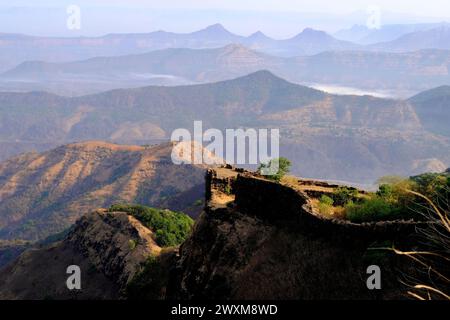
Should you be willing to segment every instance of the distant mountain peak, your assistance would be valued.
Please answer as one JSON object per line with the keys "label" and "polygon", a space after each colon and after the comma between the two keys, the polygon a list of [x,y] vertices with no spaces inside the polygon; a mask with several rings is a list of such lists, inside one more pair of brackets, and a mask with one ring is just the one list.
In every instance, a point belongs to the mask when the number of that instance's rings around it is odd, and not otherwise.
{"label": "distant mountain peak", "polygon": [[282,78],[277,77],[275,74],[268,70],[263,69],[250,74],[249,76],[259,76],[272,77],[280,79]]}
{"label": "distant mountain peak", "polygon": [[259,31],[257,31],[250,36],[265,36],[265,34],[261,31],[257,30]]}
{"label": "distant mountain peak", "polygon": [[246,67],[249,63],[252,64],[257,64],[263,60],[265,55],[259,53],[241,44],[234,43],[218,49],[218,58],[217,62],[235,65],[238,64],[242,67]]}
{"label": "distant mountain peak", "polygon": [[308,35],[326,35],[326,32],[323,31],[310,28],[305,28],[302,32],[301,34]]}
{"label": "distant mountain peak", "polygon": [[327,39],[332,39],[334,38],[325,32],[320,30],[316,30],[311,28],[306,28],[300,33],[291,39],[295,40],[304,39],[308,40]]}
{"label": "distant mountain peak", "polygon": [[263,40],[272,39],[266,35],[262,32],[260,31],[258,31],[254,33],[249,36],[248,39],[257,40]]}
{"label": "distant mountain peak", "polygon": [[219,23],[217,23],[206,27],[205,29],[208,30],[223,30],[221,31],[225,30],[226,31],[225,27],[221,24]]}
{"label": "distant mountain peak", "polygon": [[259,81],[263,80],[266,82],[287,82],[287,81],[279,77],[270,71],[264,69],[249,74],[243,77],[237,79],[243,79],[255,81]]}
{"label": "distant mountain peak", "polygon": [[231,34],[222,24],[218,23],[216,24],[215,24],[208,26],[205,28],[201,30],[197,31],[197,33],[202,33],[221,34]]}

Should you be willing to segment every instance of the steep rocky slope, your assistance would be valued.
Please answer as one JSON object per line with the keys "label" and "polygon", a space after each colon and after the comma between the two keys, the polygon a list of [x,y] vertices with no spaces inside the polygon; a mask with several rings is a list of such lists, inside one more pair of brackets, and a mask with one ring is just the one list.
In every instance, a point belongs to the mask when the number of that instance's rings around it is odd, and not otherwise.
{"label": "steep rocky slope", "polygon": [[108,207],[115,203],[137,203],[165,207],[176,210],[184,210],[194,216],[200,212],[202,206],[194,205],[197,200],[203,199],[204,166],[174,165],[171,159],[172,143],[149,147],[116,145],[102,142],[86,142],[63,146],[41,154],[29,153],[9,160],[0,164],[0,240],[20,239],[36,241],[63,230],[73,224],[82,214],[100,207]]}
{"label": "steep rocky slope", "polygon": [[[221,168],[208,171],[206,178],[206,207],[189,237],[181,247],[178,256],[176,249],[166,251],[155,245],[153,233],[139,222],[125,213],[98,210],[81,218],[63,241],[50,246],[26,252],[0,275],[0,297],[10,299],[30,298],[77,299],[123,298],[134,282],[133,298],[212,299],[404,299],[405,289],[398,279],[402,271],[411,274],[411,262],[379,248],[393,245],[397,248],[409,248],[416,243],[415,228],[419,225],[412,221],[399,221],[357,224],[326,218],[317,214],[306,194],[292,187],[275,183],[241,170]],[[69,292],[65,285],[67,266],[75,264],[81,266],[83,291]],[[377,264],[381,269],[382,289],[373,291],[367,288],[367,267]],[[147,268],[150,255],[160,257]]]}
{"label": "steep rocky slope", "polygon": [[[0,276],[0,299],[117,299],[123,296],[126,285],[140,269],[141,265],[151,255],[158,255],[162,249],[155,243],[153,233],[134,218],[124,213],[98,210],[81,218],[64,241],[56,243],[48,247],[32,249],[23,254],[15,264],[3,270]],[[81,270],[81,291],[71,291],[67,289],[66,280],[71,275],[66,273],[67,268],[72,265],[78,265]]]}
{"label": "steep rocky slope", "polygon": [[[302,192],[247,174],[221,169],[209,172],[207,183],[209,190],[207,207],[197,223],[192,235],[180,248],[180,257],[168,297],[189,299],[403,299],[405,291],[398,281],[399,270],[410,272],[411,264],[385,251],[370,250],[390,243],[397,247],[410,246],[414,243],[415,223],[402,221],[360,224],[328,219],[318,215],[311,207],[308,196]],[[366,284],[367,268],[371,265],[379,265],[382,271],[382,290],[369,291]]]}

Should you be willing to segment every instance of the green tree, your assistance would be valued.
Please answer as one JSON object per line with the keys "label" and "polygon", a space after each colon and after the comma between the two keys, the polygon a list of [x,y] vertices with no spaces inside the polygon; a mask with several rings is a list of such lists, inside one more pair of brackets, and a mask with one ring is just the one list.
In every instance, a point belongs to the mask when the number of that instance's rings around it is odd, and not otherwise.
{"label": "green tree", "polygon": [[177,246],[184,242],[190,233],[194,222],[191,218],[184,213],[158,209],[139,205],[135,205],[117,204],[119,205],[114,205],[108,210],[111,212],[126,212],[133,216],[144,224],[144,225],[155,233],[155,239],[158,245],[165,247]]}
{"label": "green tree", "polygon": [[264,171],[270,168],[274,168],[278,167],[278,171],[277,172],[273,174],[265,175],[265,177],[271,180],[275,181],[280,182],[283,177],[288,173],[290,172],[291,165],[292,165],[290,160],[286,158],[282,157],[271,160],[269,163],[265,164],[261,164],[258,169],[259,174],[264,174]]}
{"label": "green tree", "polygon": [[336,206],[337,205],[345,206],[348,202],[356,200],[357,196],[358,196],[358,192],[357,190],[353,188],[343,187],[338,187],[335,191],[333,195],[335,202]]}
{"label": "green tree", "polygon": [[334,202],[335,201],[331,198],[325,195],[322,195],[321,199],[320,197],[320,203],[327,204],[325,205],[333,206]]}
{"label": "green tree", "polygon": [[394,220],[397,218],[399,218],[398,213],[389,203],[377,196],[374,196],[373,198],[366,200],[360,204],[348,203],[346,206],[346,215],[347,219],[353,222],[357,223],[379,221]]}

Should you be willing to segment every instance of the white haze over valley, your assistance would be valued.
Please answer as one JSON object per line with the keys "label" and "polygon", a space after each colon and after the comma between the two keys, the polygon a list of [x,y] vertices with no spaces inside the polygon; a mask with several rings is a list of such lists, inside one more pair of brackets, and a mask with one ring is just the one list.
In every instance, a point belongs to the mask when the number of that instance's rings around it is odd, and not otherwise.
{"label": "white haze over valley", "polygon": [[381,90],[379,91],[372,91],[361,89],[354,87],[349,87],[330,84],[305,83],[304,83],[303,85],[319,90],[332,94],[343,95],[350,95],[363,96],[367,95],[382,98],[404,98],[409,96],[408,94],[402,95],[397,92],[390,92]]}

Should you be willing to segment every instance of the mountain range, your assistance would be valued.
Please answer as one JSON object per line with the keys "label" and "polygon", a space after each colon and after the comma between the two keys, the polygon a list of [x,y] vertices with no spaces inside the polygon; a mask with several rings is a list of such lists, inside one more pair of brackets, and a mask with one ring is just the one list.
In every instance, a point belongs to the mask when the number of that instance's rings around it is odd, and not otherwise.
{"label": "mountain range", "polygon": [[[222,25],[216,24],[195,32],[183,34],[163,31],[139,34],[110,34],[100,37],[59,38],[55,37],[38,37],[15,34],[0,34],[0,58],[1,66],[0,71],[5,71],[27,61],[65,62],[81,60],[97,57],[136,54],[152,51],[171,48],[187,48],[194,49],[217,48],[232,44],[240,44],[268,54],[287,57],[318,54],[325,51],[360,50],[367,51],[402,52],[425,49],[448,49],[450,26],[446,23],[434,24],[395,26],[387,26],[377,31],[367,30],[363,27],[355,27],[349,31],[343,31],[337,34],[340,38],[353,39],[358,38],[352,33],[364,34],[377,40],[365,41],[361,44],[338,39],[322,31],[307,28],[297,35],[289,39],[272,39],[259,31],[247,37],[234,34],[225,29]],[[387,34],[382,37],[378,34]]]}
{"label": "mountain range", "polygon": [[393,41],[407,34],[429,30],[450,25],[446,22],[440,23],[429,23],[407,24],[387,24],[383,25],[379,28],[370,28],[365,25],[354,25],[350,28],[341,30],[333,34],[334,37],[341,40],[352,42],[362,45],[368,45],[377,43]]}
{"label": "mountain range", "polygon": [[113,57],[101,57],[68,63],[26,62],[0,75],[0,88],[4,91],[45,91],[70,96],[96,93],[113,89],[140,87],[150,85],[174,86],[227,80],[265,69],[295,83],[311,85],[330,85],[354,88],[377,93],[382,96],[409,97],[419,92],[450,83],[450,51],[433,49],[404,53],[372,52],[366,51],[330,51],[311,56],[285,58],[273,56],[253,50],[238,44],[232,44],[221,48],[209,49],[165,49],[142,54]]}
{"label": "mountain range", "polygon": [[450,46],[449,42],[450,36],[450,25],[443,25],[433,29],[428,29],[406,34],[394,40],[386,42],[375,44],[368,46],[371,50],[395,52],[401,52],[414,51],[424,49],[436,49],[449,50]]}
{"label": "mountain range", "polygon": [[429,170],[443,170],[449,163],[449,137],[446,130],[431,130],[433,122],[448,117],[449,109],[444,106],[428,114],[421,111],[434,105],[416,103],[417,99],[407,100],[382,99],[369,96],[334,95],[288,82],[267,71],[260,71],[232,80],[206,84],[174,87],[149,87],[115,90],[93,95],[70,98],[44,93],[0,93],[0,138],[5,146],[0,154],[2,160],[26,150],[46,150],[49,143],[54,146],[84,140],[100,140],[130,144],[146,144],[156,141],[168,140],[173,130],[180,128],[192,129],[194,120],[203,120],[203,128],[281,128],[281,153],[294,160],[293,172],[298,175],[363,183],[371,183],[381,176],[394,173],[408,175]]}
{"label": "mountain range", "polygon": [[181,34],[163,31],[159,31],[143,34],[111,34],[95,38],[84,37],[76,38],[39,37],[11,34],[0,34],[0,61],[2,66],[0,71],[5,71],[23,62],[41,60],[51,62],[67,62],[103,56],[112,56],[143,53],[151,51],[172,48],[216,48],[235,43],[245,45],[255,49],[269,53],[286,56],[292,56],[316,53],[329,50],[352,49],[355,45],[351,43],[336,39],[322,31],[306,29],[295,37],[283,40],[270,39],[259,31],[248,37],[236,35],[228,31],[221,24],[214,24],[202,30],[191,33]]}
{"label": "mountain range", "polygon": [[65,95],[76,95],[99,92],[119,88],[141,87],[148,85],[178,85],[200,83],[230,79],[263,69],[267,69],[283,63],[283,59],[257,52],[242,46],[233,44],[222,48],[208,49],[165,49],[143,54],[112,57],[100,57],[81,61],[64,63],[30,62],[25,62],[0,76],[0,85],[5,89],[11,89],[18,91],[44,90]]}
{"label": "mountain range", "polygon": [[[388,273],[389,293],[368,292],[364,280],[368,246],[402,238],[407,245],[419,222],[404,221],[358,224],[326,218],[315,211],[326,195],[337,195],[341,184],[359,186],[362,200],[383,176],[412,176],[426,172],[443,172],[450,167],[450,23],[386,25],[377,30],[358,25],[332,34],[308,28],[288,39],[274,39],[259,31],[247,36],[233,34],[219,23],[189,34],[158,31],[142,34],[109,34],[99,37],[42,37],[0,33],[0,269],[20,255],[19,259],[0,272],[0,299],[76,297],[65,289],[65,265],[79,263],[93,282],[79,297],[125,298],[130,284],[140,286],[139,276],[156,278],[144,272],[157,272],[158,297],[192,299],[204,297],[227,298],[266,297],[338,298],[342,289],[349,297],[386,298],[397,294],[397,278]],[[173,147],[187,144],[202,152],[205,146],[192,141],[170,142],[173,131],[181,128],[193,133],[195,121],[201,121],[203,131],[210,129],[280,129],[280,156],[291,160],[289,183],[278,183],[251,172],[260,164],[215,167],[204,164],[174,164]],[[193,224],[193,219],[172,220],[164,218],[178,216],[180,210],[198,221],[191,233],[183,227],[184,243],[166,241],[164,246],[157,239],[181,236],[180,226]],[[312,186],[310,192],[325,193],[313,199],[296,187],[303,181]],[[224,156],[209,152],[207,156],[222,164]],[[340,265],[338,283],[332,272]],[[345,205],[359,205],[360,197]],[[332,290],[321,288],[322,279]],[[192,157],[184,152],[177,157]],[[158,229],[150,224],[165,224]],[[113,204],[125,204],[108,210]]]}

